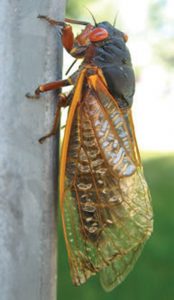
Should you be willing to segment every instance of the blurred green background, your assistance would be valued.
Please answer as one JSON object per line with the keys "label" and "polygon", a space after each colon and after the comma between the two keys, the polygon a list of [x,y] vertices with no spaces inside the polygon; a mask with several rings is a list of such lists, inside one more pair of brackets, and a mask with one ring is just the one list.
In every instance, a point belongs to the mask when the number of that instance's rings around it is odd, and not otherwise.
{"label": "blurred green background", "polygon": [[[110,293],[105,293],[100,286],[99,281],[97,276],[90,279],[87,283],[80,287],[74,287],[71,282],[67,257],[60,218],[58,227],[59,241],[58,282],[58,300],[76,299],[89,300],[110,300],[114,299],[121,300],[174,300],[174,294],[174,220],[173,216],[174,208],[174,126],[173,118],[174,110],[174,87],[173,83],[174,73],[174,0],[146,0],[141,1],[135,0],[130,1],[122,0],[107,0],[85,1],[69,0],[67,3],[67,16],[78,19],[87,20],[91,19],[88,12],[84,7],[85,4],[94,14],[98,21],[107,20],[111,22],[114,18],[115,14],[119,12],[117,20],[117,27],[121,30],[128,33],[130,39],[128,46],[131,52],[136,75],[137,86],[133,110],[134,116],[135,126],[138,142],[143,159],[145,176],[149,185],[152,196],[154,215],[154,231],[151,237],[145,246],[141,255],[133,270],[122,284]],[[70,64],[66,57],[65,69]],[[75,28],[78,32],[82,29]]]}

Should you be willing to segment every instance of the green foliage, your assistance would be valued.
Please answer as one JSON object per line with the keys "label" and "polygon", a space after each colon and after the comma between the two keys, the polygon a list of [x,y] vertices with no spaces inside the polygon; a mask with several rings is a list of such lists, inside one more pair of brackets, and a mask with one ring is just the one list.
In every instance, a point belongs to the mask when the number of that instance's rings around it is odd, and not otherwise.
{"label": "green foliage", "polygon": [[159,29],[163,26],[164,21],[164,17],[163,14],[164,8],[166,4],[166,0],[154,0],[156,1],[152,1],[149,6],[149,21],[150,25],[154,28]]}
{"label": "green foliage", "polygon": [[154,45],[154,51],[157,56],[160,60],[161,62],[164,66],[166,68],[169,70],[173,71],[174,67],[174,39],[169,38],[165,38],[161,43],[161,41],[158,43]]}
{"label": "green foliage", "polygon": [[85,6],[88,7],[88,5],[93,1],[91,0],[83,0],[83,2],[79,0],[68,0],[67,2],[66,11],[66,15],[69,17],[80,19],[81,15],[84,14]]}
{"label": "green foliage", "polygon": [[174,21],[167,17],[166,12],[165,14],[166,10],[167,0],[157,0],[150,2],[149,7],[148,21],[149,25],[150,34],[153,39],[152,42],[152,46],[154,54],[154,57],[158,59],[160,64],[161,63],[168,69],[172,70],[174,67],[174,29],[173,31],[174,25]]}
{"label": "green foliage", "polygon": [[59,299],[66,300],[70,299],[95,300],[99,299],[102,300],[152,300],[156,299],[161,300],[173,300],[174,290],[173,280],[174,272],[174,262],[173,257],[174,241],[173,237],[174,227],[173,217],[174,205],[173,197],[174,193],[174,155],[165,156],[149,155],[144,162],[144,168],[146,177],[151,191],[154,211],[154,232],[145,247],[141,256],[136,264],[134,269],[123,283],[110,293],[105,293],[100,286],[97,276],[91,279],[84,285],[80,287],[74,287],[71,282],[69,271],[68,260],[65,247],[61,225],[59,223],[59,260],[58,265],[59,272],[58,277],[59,295]]}

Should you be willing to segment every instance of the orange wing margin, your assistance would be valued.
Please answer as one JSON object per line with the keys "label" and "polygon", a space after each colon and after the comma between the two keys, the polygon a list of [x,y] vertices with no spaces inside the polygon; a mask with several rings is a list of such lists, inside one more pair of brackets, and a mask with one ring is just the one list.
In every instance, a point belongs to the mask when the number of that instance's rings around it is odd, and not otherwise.
{"label": "orange wing margin", "polygon": [[65,129],[64,137],[61,151],[60,170],[59,179],[60,177],[59,183],[60,203],[60,207],[61,211],[63,228],[65,241],[66,243],[68,253],[69,257],[71,255],[69,252],[68,241],[66,233],[65,223],[64,216],[64,209],[63,205],[64,199],[64,193],[65,177],[65,173],[67,154],[68,149],[70,134],[73,120],[75,111],[78,104],[80,100],[84,79],[84,75],[85,77],[86,70],[84,69],[80,74],[77,83],[75,87],[75,91],[74,95],[69,112],[67,121]]}
{"label": "orange wing margin", "polygon": [[72,124],[74,116],[75,111],[78,104],[79,103],[82,90],[83,83],[86,70],[83,70],[81,73],[76,86],[75,89],[74,97],[73,97],[67,121],[65,130],[63,143],[61,151],[61,155],[60,174],[60,201],[61,209],[63,208],[64,190],[65,172],[67,153],[68,147],[71,129]]}

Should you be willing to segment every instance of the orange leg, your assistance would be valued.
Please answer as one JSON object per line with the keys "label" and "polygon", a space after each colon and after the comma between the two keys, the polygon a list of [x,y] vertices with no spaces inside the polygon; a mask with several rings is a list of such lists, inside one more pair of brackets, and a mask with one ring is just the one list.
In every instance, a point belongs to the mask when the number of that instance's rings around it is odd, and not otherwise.
{"label": "orange leg", "polygon": [[45,140],[45,139],[54,135],[56,135],[58,127],[60,115],[60,111],[61,107],[66,107],[67,105],[67,97],[63,94],[59,94],[58,99],[58,100],[55,116],[52,129],[51,130],[49,133],[42,137],[37,141],[42,144]]}
{"label": "orange leg", "polygon": [[27,94],[25,96],[30,99],[38,99],[40,97],[40,93],[46,92],[51,90],[55,90],[60,88],[63,87],[70,85],[71,85],[70,80],[66,79],[65,80],[61,80],[57,81],[44,84],[40,85],[35,91],[35,94],[33,95],[29,93],[25,93]]}
{"label": "orange leg", "polygon": [[[72,50],[74,42],[74,34],[73,34],[71,25],[66,24],[64,21],[58,21],[50,18],[50,17],[42,15],[38,15],[38,18],[45,20],[52,26],[59,26],[63,27],[61,29],[62,33],[61,40],[62,38],[62,43],[65,49],[69,52]],[[65,21],[67,20],[71,20],[69,19],[65,19]]]}
{"label": "orange leg", "polygon": [[51,18],[47,16],[43,15],[39,15],[37,16],[39,19],[43,19],[47,21],[50,25],[55,26],[65,26],[65,22],[61,21],[58,21]]}
{"label": "orange leg", "polygon": [[63,19],[66,21],[64,22],[62,21],[58,21],[51,18],[45,15],[38,15],[38,18],[43,19],[44,19],[49,22],[50,25],[57,26],[57,25],[60,26],[65,26],[66,24],[65,22],[73,24],[77,24],[86,26],[87,24],[88,26],[89,22],[77,20],[72,19],[68,18]]}

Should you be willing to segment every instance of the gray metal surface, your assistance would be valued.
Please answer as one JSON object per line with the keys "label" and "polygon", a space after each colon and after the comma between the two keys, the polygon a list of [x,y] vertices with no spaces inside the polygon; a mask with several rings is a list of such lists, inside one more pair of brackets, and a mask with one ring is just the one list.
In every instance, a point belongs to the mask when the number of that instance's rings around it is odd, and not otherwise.
{"label": "gray metal surface", "polygon": [[0,300],[49,300],[56,299],[56,245],[57,241],[56,232],[56,215],[55,211],[57,198],[57,147],[55,139],[51,138],[41,145],[37,142],[38,138],[49,131],[53,119],[56,95],[50,92],[39,101],[27,100],[24,96],[26,92],[32,92],[39,83],[47,82],[61,78],[62,51],[56,29],[52,28],[45,22],[35,18],[39,14],[46,14],[58,19],[64,19],[64,0],[1,0],[0,11],[0,132]]}

